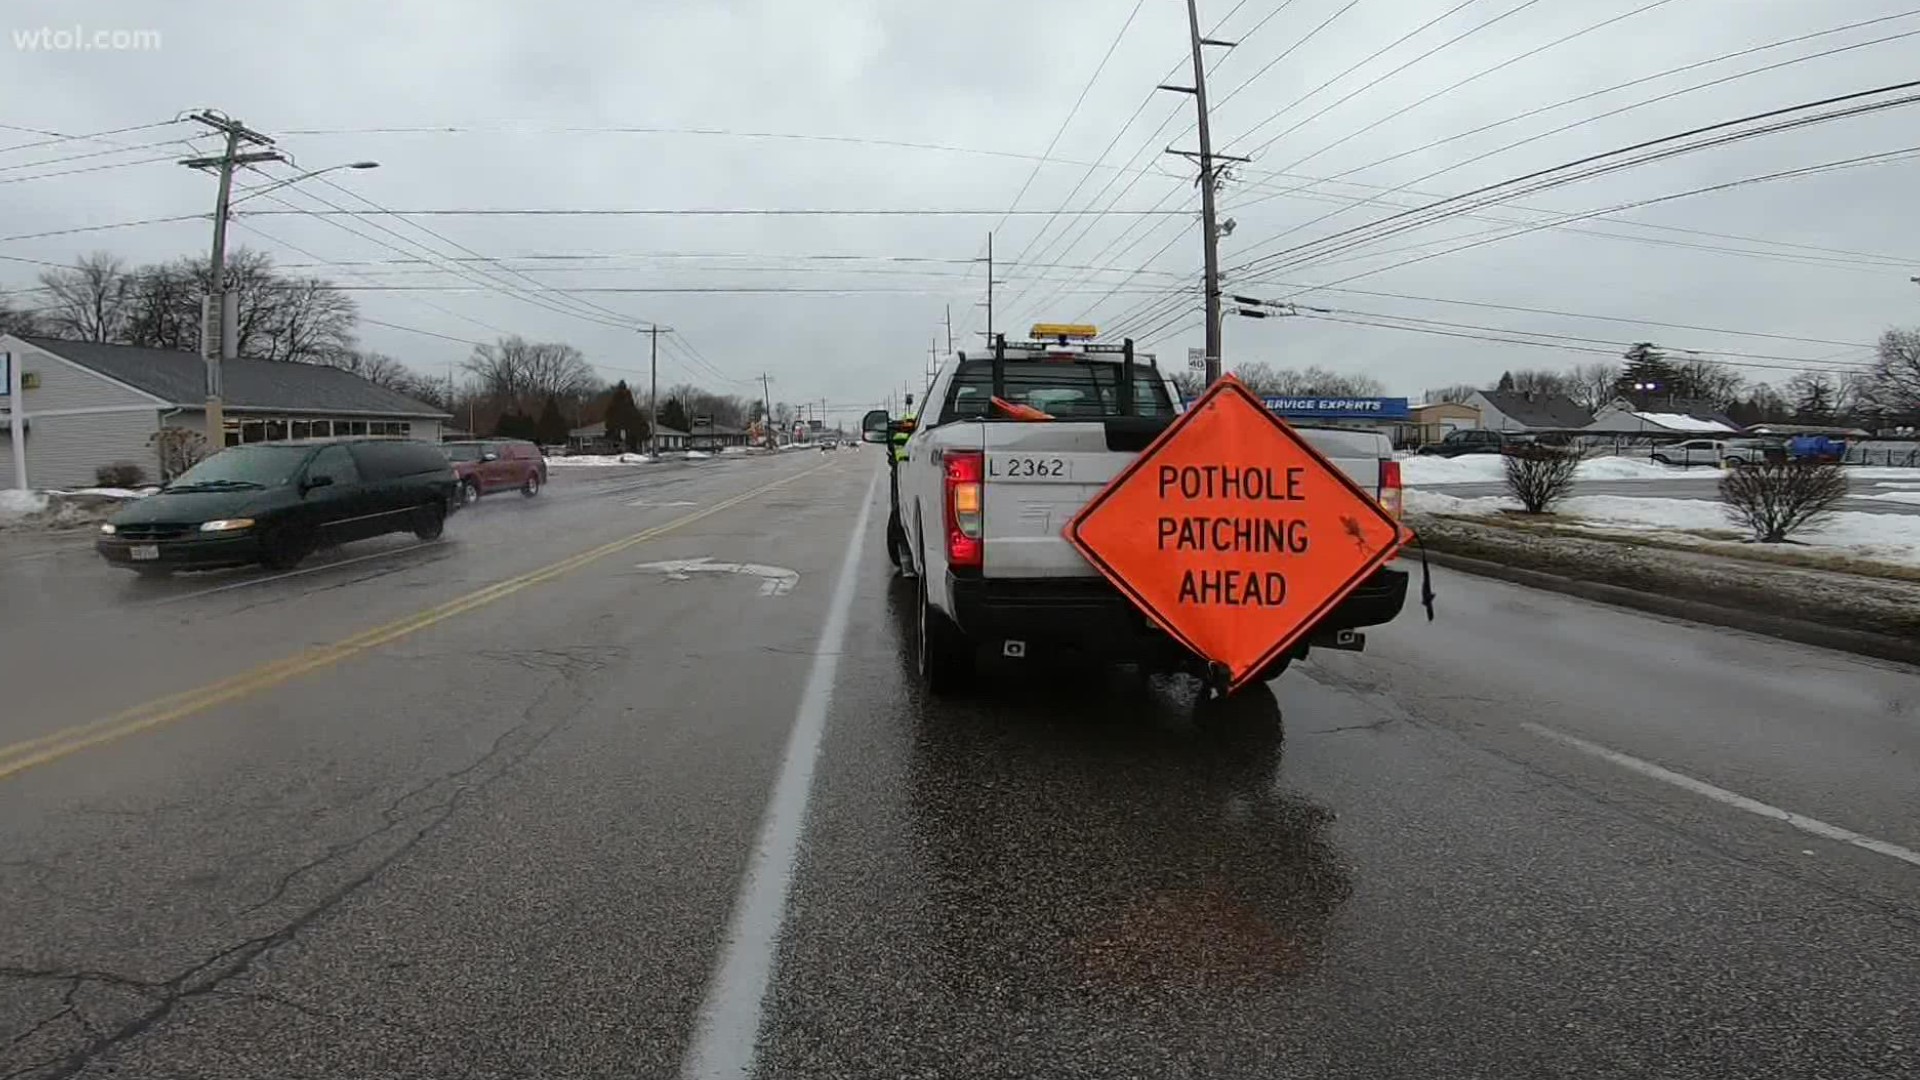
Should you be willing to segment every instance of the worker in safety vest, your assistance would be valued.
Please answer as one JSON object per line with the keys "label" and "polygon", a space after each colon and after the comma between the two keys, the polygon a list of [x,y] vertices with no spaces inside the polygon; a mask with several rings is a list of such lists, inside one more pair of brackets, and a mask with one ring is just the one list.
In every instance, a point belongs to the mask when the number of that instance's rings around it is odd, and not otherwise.
{"label": "worker in safety vest", "polygon": [[[891,434],[893,459],[896,463],[906,459],[906,444],[911,434],[912,424],[908,423],[905,430],[896,427]],[[911,422],[916,418],[910,406],[908,412],[900,419]]]}

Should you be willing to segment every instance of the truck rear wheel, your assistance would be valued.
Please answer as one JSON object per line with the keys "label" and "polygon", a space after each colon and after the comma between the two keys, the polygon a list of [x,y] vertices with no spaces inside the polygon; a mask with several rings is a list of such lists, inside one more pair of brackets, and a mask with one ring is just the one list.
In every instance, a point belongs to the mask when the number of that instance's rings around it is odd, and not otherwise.
{"label": "truck rear wheel", "polygon": [[929,598],[927,577],[921,574],[918,588],[917,667],[920,683],[936,696],[954,696],[971,686],[974,671],[974,651],[964,635],[945,614],[931,607]]}

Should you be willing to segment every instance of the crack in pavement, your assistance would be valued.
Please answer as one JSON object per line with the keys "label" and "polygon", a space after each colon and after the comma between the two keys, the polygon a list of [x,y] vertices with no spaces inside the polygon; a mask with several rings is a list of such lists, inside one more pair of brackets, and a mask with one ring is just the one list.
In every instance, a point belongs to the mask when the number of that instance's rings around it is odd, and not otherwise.
{"label": "crack in pavement", "polygon": [[[405,825],[410,818],[420,822],[395,848],[315,901],[313,905],[278,928],[230,945],[164,981],[152,982],[100,971],[71,971],[0,966],[0,977],[73,981],[75,988],[91,980],[129,988],[155,1000],[152,1007],[110,1032],[98,1033],[80,1048],[0,1075],[0,1080],[14,1080],[45,1069],[42,1080],[73,1077],[106,1052],[137,1039],[167,1019],[178,1006],[193,999],[219,994],[224,983],[248,972],[255,962],[286,944],[403,859],[474,796],[515,769],[567,723],[577,710],[563,703],[552,709],[552,719],[536,729],[535,717],[560,688],[576,689],[575,677],[603,665],[588,664],[556,671],[557,677],[528,703],[517,722],[496,736],[487,750],[466,766],[424,781],[397,796],[381,811],[382,825],[354,839],[330,846],[324,853],[284,873],[265,899],[241,911],[241,917],[258,912],[283,897],[298,879]],[[404,813],[400,808],[410,800],[443,786],[450,789],[441,800]],[[491,765],[499,766],[469,785],[461,782]]]}

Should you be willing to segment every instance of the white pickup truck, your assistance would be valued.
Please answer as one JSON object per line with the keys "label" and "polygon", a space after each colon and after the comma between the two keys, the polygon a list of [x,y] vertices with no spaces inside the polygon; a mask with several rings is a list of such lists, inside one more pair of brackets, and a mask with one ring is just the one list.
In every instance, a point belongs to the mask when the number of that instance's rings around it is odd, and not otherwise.
{"label": "white pickup truck", "polygon": [[[917,662],[920,679],[936,694],[962,690],[970,681],[981,649],[1017,659],[1061,652],[1212,678],[1206,662],[1152,624],[1064,538],[1068,520],[1177,416],[1179,397],[1150,356],[1134,356],[1131,347],[1001,342],[993,354],[959,354],[942,365],[926,393],[897,471],[889,536],[903,575],[917,579]],[[1271,680],[1311,646],[1357,649],[1365,645],[1356,628],[1389,622],[1401,611],[1408,583],[1404,571],[1380,569],[1331,611],[1292,654],[1277,659],[1256,682]],[[1365,430],[1301,427],[1312,445],[1396,514],[1400,505],[1399,469],[1385,435]],[[863,419],[864,441],[887,442],[890,417],[877,410]]]}

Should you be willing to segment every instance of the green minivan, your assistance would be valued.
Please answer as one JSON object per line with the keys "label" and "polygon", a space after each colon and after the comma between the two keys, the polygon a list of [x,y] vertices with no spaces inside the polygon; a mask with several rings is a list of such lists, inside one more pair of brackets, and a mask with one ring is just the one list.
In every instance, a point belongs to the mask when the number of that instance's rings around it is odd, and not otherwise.
{"label": "green minivan", "polygon": [[103,524],[95,548],[111,564],[159,577],[177,570],[260,564],[272,569],[290,569],[316,548],[396,532],[412,532],[423,540],[438,538],[456,498],[455,476],[446,456],[433,444],[388,438],[342,438],[234,446],[197,464],[152,495],[129,503]]}

